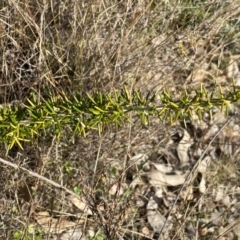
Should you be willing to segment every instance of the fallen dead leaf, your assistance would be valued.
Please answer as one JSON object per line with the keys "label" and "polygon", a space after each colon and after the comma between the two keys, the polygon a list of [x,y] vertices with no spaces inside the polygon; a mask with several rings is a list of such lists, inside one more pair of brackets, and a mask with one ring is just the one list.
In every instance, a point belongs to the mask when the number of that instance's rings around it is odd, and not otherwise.
{"label": "fallen dead leaf", "polygon": [[211,73],[203,69],[197,69],[193,71],[188,77],[186,81],[187,83],[190,82],[194,84],[198,84],[202,82],[203,82],[203,80],[207,77],[205,76],[210,76],[212,77]]}
{"label": "fallen dead leaf", "polygon": [[85,214],[90,215],[92,215],[92,212],[90,208],[88,207],[87,202],[84,197],[81,197],[81,200],[75,196],[74,195],[70,195],[66,198],[80,210]]}
{"label": "fallen dead leaf", "polygon": [[51,220],[50,214],[48,212],[44,211],[43,212],[39,212],[36,216],[37,223],[42,226],[43,225],[48,224]]}
{"label": "fallen dead leaf", "polygon": [[193,186],[188,186],[187,188],[182,191],[180,195],[182,199],[189,201],[193,199]]}
{"label": "fallen dead leaf", "polygon": [[150,231],[147,227],[143,227],[141,231],[144,235],[149,236],[150,235]]}
{"label": "fallen dead leaf", "polygon": [[207,156],[202,160],[200,161],[197,169],[198,171],[199,172],[203,174],[204,174],[206,173],[210,163],[211,159],[209,156]]}
{"label": "fallen dead leaf", "polygon": [[113,185],[112,186],[110,190],[109,189],[109,194],[112,195],[122,196],[124,193],[124,188],[128,187],[126,185],[120,186],[118,185],[120,184],[115,184]]}
{"label": "fallen dead leaf", "polygon": [[224,75],[220,75],[222,76],[214,77],[214,82],[215,80],[216,84],[222,84],[227,83],[227,77]]}
{"label": "fallen dead leaf", "polygon": [[206,191],[206,182],[204,174],[203,173],[201,181],[199,185],[199,190],[201,193],[205,193]]}
{"label": "fallen dead leaf", "polygon": [[150,180],[150,184],[155,187],[168,186],[176,186],[180,185],[184,183],[189,172],[184,173],[186,174],[178,175],[168,175],[161,172],[157,170],[154,169],[149,172],[148,176]]}
{"label": "fallen dead leaf", "polygon": [[181,165],[183,165],[189,162],[189,160],[188,151],[191,145],[192,145],[192,141],[190,136],[188,132],[184,129],[184,133],[183,137],[179,143],[177,147],[177,151],[178,155]]}
{"label": "fallen dead leaf", "polygon": [[157,210],[158,208],[157,204],[153,198],[151,197],[149,200],[147,207],[147,217],[148,221],[154,232],[160,232],[162,228],[163,227],[166,220],[166,218]]}
{"label": "fallen dead leaf", "polygon": [[52,218],[48,212],[44,211],[45,212],[39,212],[35,217],[35,218],[37,222],[46,232],[55,233],[61,233],[65,231],[66,229],[70,228],[75,227],[77,223],[70,221],[64,220],[63,218],[55,219],[57,218]]}
{"label": "fallen dead leaf", "polygon": [[[158,233],[161,232],[162,229],[166,220],[166,219],[159,211],[155,210],[148,210],[147,213],[147,217],[148,221],[154,232]],[[162,238],[160,239],[170,239],[168,235],[173,226],[172,224],[167,224],[164,228],[162,234]]]}
{"label": "fallen dead leaf", "polygon": [[172,172],[173,169],[174,168],[169,165],[167,165],[159,163],[150,162],[150,164],[154,166],[157,170],[163,173],[168,173]]}
{"label": "fallen dead leaf", "polygon": [[239,71],[238,66],[236,60],[235,60],[231,58],[229,63],[227,67],[226,68],[225,73],[227,77],[227,78],[232,79],[237,75]]}
{"label": "fallen dead leaf", "polygon": [[88,237],[87,239],[84,235],[83,237],[82,229],[80,228],[73,228],[71,229],[70,229],[66,231],[62,234],[61,235],[59,238],[59,240],[80,240],[78,239],[84,240],[88,240]]}

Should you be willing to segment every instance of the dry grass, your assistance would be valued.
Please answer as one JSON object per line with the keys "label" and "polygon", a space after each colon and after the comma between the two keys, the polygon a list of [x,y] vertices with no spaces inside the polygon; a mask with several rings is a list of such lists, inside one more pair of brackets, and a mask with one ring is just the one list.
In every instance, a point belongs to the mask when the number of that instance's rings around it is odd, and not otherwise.
{"label": "dry grass", "polygon": [[[0,4],[0,82],[0,103],[24,102],[32,90],[37,93],[40,101],[49,95],[57,95],[63,90],[67,95],[86,92],[107,92],[125,87],[129,89],[139,89],[143,91],[160,91],[166,86],[175,91],[181,90],[183,86],[195,85],[204,80],[206,85],[210,87],[226,69],[229,62],[229,56],[240,54],[239,39],[240,3],[236,1],[207,0],[203,1],[161,1],[153,0],[149,1],[81,0],[35,0],[2,0]],[[79,224],[85,236],[93,235],[91,239],[157,239],[158,235],[153,236],[149,224],[146,219],[146,205],[151,193],[147,188],[146,182],[139,184],[135,190],[129,186],[142,169],[130,161],[131,157],[141,154],[155,155],[159,147],[164,147],[168,123],[162,123],[157,119],[153,119],[148,129],[141,127],[138,120],[133,116],[129,116],[136,125],[127,124],[117,131],[110,128],[99,136],[96,132],[90,132],[85,138],[79,137],[73,138],[67,130],[59,142],[49,132],[44,136],[40,136],[30,143],[25,143],[24,150],[13,148],[6,157],[5,147],[1,146],[2,157],[22,167],[34,172],[75,192],[81,191],[94,214],[84,218],[79,217],[79,209],[69,203],[65,191],[28,174],[28,172],[1,164],[0,225],[0,233],[1,239],[29,239],[52,239],[50,231],[43,231],[43,227],[36,221],[38,212],[48,211],[52,217],[65,219]],[[171,239],[188,239],[184,232],[184,222],[189,220],[188,216],[193,219],[191,223],[197,228],[199,222],[195,225],[195,219],[201,219],[219,205],[210,207],[205,212],[201,210],[201,197],[197,197],[192,202],[182,201],[179,208],[179,213],[174,212],[172,216],[175,226],[175,231],[170,233]],[[229,169],[239,167],[237,150],[235,155],[223,161],[219,160],[215,165],[214,177],[209,175],[209,188],[205,195],[213,203],[211,191],[218,182],[229,182]],[[216,64],[220,72],[219,76],[194,77],[193,74],[207,62]],[[191,239],[216,239],[221,234],[205,235],[201,231]],[[227,228],[230,211],[226,211],[221,219],[223,228]],[[145,206],[138,208],[135,201],[140,198]],[[233,183],[238,187],[239,181]]]}

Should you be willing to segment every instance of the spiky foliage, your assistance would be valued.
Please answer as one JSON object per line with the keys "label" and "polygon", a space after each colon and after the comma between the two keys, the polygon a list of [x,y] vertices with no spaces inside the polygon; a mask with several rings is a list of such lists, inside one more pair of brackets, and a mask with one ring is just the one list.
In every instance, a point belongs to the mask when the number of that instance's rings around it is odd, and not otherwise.
{"label": "spiky foliage", "polygon": [[65,128],[69,128],[73,135],[81,135],[85,136],[89,129],[101,132],[106,125],[113,124],[117,127],[124,123],[128,118],[128,112],[136,112],[141,119],[142,124],[148,124],[150,115],[158,116],[162,121],[169,120],[171,124],[179,119],[185,120],[192,117],[195,112],[201,120],[203,112],[210,111],[214,107],[219,107],[228,114],[230,104],[236,102],[240,102],[240,88],[234,85],[231,90],[226,88],[224,91],[220,85],[217,90],[209,92],[202,85],[199,89],[192,90],[187,89],[179,94],[179,97],[174,97],[167,89],[160,93],[156,94],[149,93],[145,94],[138,91],[129,92],[125,87],[122,91],[115,91],[110,94],[97,93],[93,95],[87,94],[85,96],[77,95],[70,98],[63,93],[58,96],[40,100],[35,93],[31,93],[31,98],[28,98],[26,104],[3,105],[0,111],[1,116],[0,125],[2,133],[0,140],[6,144],[9,150],[16,144],[22,148],[21,141],[28,141],[36,135],[49,132],[60,137]]}

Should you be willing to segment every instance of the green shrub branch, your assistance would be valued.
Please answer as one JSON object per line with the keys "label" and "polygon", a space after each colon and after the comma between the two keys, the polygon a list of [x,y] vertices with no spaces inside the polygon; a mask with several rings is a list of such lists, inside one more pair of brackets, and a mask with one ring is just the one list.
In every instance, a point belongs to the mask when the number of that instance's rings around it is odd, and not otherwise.
{"label": "green shrub branch", "polygon": [[153,93],[144,94],[138,91],[129,92],[125,87],[122,91],[115,91],[110,94],[97,93],[93,95],[87,94],[85,96],[77,95],[70,98],[63,93],[56,97],[51,97],[40,101],[34,92],[32,93],[25,104],[18,104],[2,105],[0,109],[0,141],[6,144],[7,148],[10,149],[16,144],[22,148],[22,142],[31,140],[34,136],[42,134],[53,134],[59,137],[67,129],[71,131],[72,135],[81,135],[85,136],[87,131],[91,129],[102,131],[104,126],[114,123],[118,127],[128,119],[128,112],[135,112],[139,115],[143,124],[149,124],[149,116],[157,116],[163,121],[175,122],[179,119],[185,120],[192,117],[194,111],[201,120],[203,112],[210,111],[214,107],[219,107],[228,113],[230,104],[236,102],[240,102],[240,88],[232,85],[231,89],[224,89],[220,86],[214,91],[209,92],[202,86],[197,90],[186,89],[176,97],[167,90],[160,93],[151,94]]}

